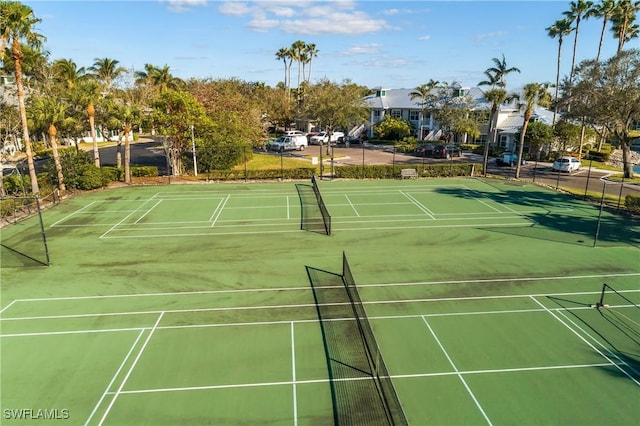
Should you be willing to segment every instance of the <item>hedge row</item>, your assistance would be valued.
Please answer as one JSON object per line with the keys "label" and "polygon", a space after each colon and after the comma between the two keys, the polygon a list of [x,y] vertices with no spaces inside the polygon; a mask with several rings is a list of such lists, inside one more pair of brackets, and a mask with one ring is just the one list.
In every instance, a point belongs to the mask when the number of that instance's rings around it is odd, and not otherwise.
{"label": "hedge row", "polygon": [[341,166],[334,169],[334,177],[338,178],[355,179],[361,178],[376,179],[390,179],[401,178],[401,170],[405,168],[415,168],[419,176],[424,177],[448,177],[477,175],[482,173],[482,165],[469,163],[442,163],[440,164],[427,164],[414,167],[409,166],[387,165],[351,166]]}

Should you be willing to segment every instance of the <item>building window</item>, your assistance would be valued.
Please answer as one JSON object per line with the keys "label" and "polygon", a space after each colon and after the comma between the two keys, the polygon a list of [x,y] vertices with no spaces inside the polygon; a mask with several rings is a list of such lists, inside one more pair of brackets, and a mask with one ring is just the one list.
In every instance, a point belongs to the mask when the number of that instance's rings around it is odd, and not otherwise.
{"label": "building window", "polygon": [[402,118],[402,111],[398,109],[394,109],[392,110],[391,111],[391,116],[395,118]]}
{"label": "building window", "polygon": [[379,110],[373,110],[373,117],[375,118],[379,118],[381,114],[381,111]]}
{"label": "building window", "polygon": [[507,148],[509,140],[509,139],[508,135],[500,135],[500,139],[499,146],[502,148]]}
{"label": "building window", "polygon": [[410,112],[410,118],[408,118],[412,121],[419,121],[420,117],[420,112],[418,111],[413,110],[411,111]]}

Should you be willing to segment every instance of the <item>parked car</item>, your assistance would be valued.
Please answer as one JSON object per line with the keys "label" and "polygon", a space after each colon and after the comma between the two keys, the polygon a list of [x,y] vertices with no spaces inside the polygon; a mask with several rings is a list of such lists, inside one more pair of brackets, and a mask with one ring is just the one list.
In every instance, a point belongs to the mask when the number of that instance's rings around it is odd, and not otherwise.
{"label": "parked car", "polygon": [[[496,160],[496,164],[499,166],[516,166],[518,159],[518,154],[511,152],[503,152]],[[521,165],[527,164],[524,158],[521,158]]]}
{"label": "parked car", "polygon": [[461,155],[461,148],[455,145],[446,145],[446,149],[449,154],[450,157],[460,157]]}
{"label": "parked car", "polygon": [[432,153],[433,158],[439,158],[448,159],[452,157],[452,152],[450,152],[447,146],[443,145],[435,145],[433,151],[433,155]]}
{"label": "parked car", "polygon": [[[323,131],[314,136],[310,137],[310,144],[326,144],[329,140],[329,133]],[[344,137],[344,133],[340,132],[331,132],[331,138],[330,143],[337,143],[339,139]]]}
{"label": "parked car", "polygon": [[435,146],[434,144],[428,143],[426,144],[422,144],[418,145],[414,152],[416,156],[432,157]]}
{"label": "parked car", "polygon": [[552,171],[566,172],[570,173],[570,172],[578,170],[581,168],[581,164],[580,160],[574,157],[566,156],[562,156],[555,160],[552,165]]}

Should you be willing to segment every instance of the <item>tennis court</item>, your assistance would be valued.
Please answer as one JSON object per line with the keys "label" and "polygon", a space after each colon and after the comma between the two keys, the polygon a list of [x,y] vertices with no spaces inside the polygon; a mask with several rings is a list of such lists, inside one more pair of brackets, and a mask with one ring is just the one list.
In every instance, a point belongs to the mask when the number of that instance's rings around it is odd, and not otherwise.
{"label": "tennis court", "polygon": [[318,182],[324,203],[331,216],[331,236],[304,230],[308,214],[295,183],[180,185],[112,189],[75,197],[42,213],[51,266],[42,266],[44,246],[38,236],[39,223],[36,217],[2,230],[2,297],[0,307],[1,405],[3,424],[159,425],[250,424],[297,425],[364,424],[378,401],[363,389],[376,378],[345,355],[345,351],[357,352],[359,334],[346,334],[347,326],[358,322],[350,313],[353,306],[343,293],[343,252],[348,259],[371,328],[408,423],[413,424],[637,425],[640,419],[640,287],[639,224],[563,195],[531,185],[473,179],[442,179],[405,181]]}

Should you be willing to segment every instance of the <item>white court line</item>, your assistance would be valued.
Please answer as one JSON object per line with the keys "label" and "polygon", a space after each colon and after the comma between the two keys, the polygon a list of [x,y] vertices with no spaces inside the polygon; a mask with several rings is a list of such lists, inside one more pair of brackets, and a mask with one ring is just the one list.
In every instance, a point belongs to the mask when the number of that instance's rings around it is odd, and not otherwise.
{"label": "white court line", "polygon": [[98,202],[99,201],[94,201],[66,216],[51,225],[50,226],[50,227],[54,227],[60,223],[77,214],[88,208],[92,205]]}
{"label": "white court line", "polygon": [[[633,381],[636,385],[640,386],[640,382],[623,369],[615,362],[592,344],[584,337],[573,328],[563,321],[557,314],[550,310],[540,302],[534,297],[531,297],[532,300],[543,308],[551,315],[563,325],[591,348],[604,358],[613,366]],[[569,320],[571,322],[576,326],[576,324]]]}
{"label": "white court line", "polygon": [[356,208],[346,193],[345,195],[344,195],[348,202],[348,206],[349,204],[355,213],[357,217],[360,217],[360,215]]}
{"label": "white court line", "polygon": [[228,196],[221,201],[223,201],[222,205],[219,205],[218,213],[215,216],[212,221],[210,226],[213,228],[214,227],[224,208],[230,198],[230,195],[226,195]]}
{"label": "white court line", "polygon": [[[343,382],[367,380],[372,380],[372,377],[352,377],[350,378],[337,378],[331,379],[327,378],[292,381],[262,382],[250,383],[196,386],[186,387],[158,388],[146,389],[128,390],[120,392],[120,394],[137,394],[171,392],[200,391],[205,390],[226,389],[256,387],[273,386],[291,386],[295,384],[317,384],[335,382]],[[484,370],[455,371],[428,373],[419,373],[403,375],[401,374],[388,376],[392,379],[424,378],[446,376],[459,376],[481,374],[514,373],[520,372],[565,369],[590,368],[598,368],[611,365],[607,363],[595,364],[546,366],[529,368],[525,367],[521,368],[496,369]],[[108,395],[114,393],[109,391]]]}
{"label": "white court line", "polygon": [[18,301],[20,300],[18,299],[11,301],[9,304],[4,307],[5,308],[0,309],[0,314],[1,314],[6,310],[12,306],[12,305]]}
{"label": "white court line", "polygon": [[[592,334],[590,333],[578,324],[572,319],[568,317],[564,309],[557,309],[556,312],[563,317],[575,327],[592,340],[596,344],[609,354],[609,355],[617,360],[616,366],[620,369],[619,365],[624,365],[630,369],[636,376],[640,374],[633,366],[621,358],[617,353],[613,352],[610,348],[606,346]],[[640,387],[640,382],[636,381],[633,376],[626,375],[637,383]]]}
{"label": "white court line", "polygon": [[[546,312],[546,310],[539,308],[531,308],[527,309],[480,311],[465,311],[441,313],[369,316],[369,320],[386,320],[420,318],[434,318],[460,316],[459,317],[479,315],[492,315]],[[158,330],[170,330],[197,328],[212,328],[231,327],[276,325],[294,323],[318,323],[318,318],[311,319],[283,320],[244,322],[216,323],[158,326]],[[129,331],[138,331],[142,329],[148,329],[148,327],[129,327],[127,328],[78,330],[67,331],[33,332],[8,334],[0,335],[0,338],[23,337],[33,337],[54,335],[77,334],[102,333]],[[569,311],[590,310],[590,307],[574,307],[572,308],[554,308],[549,310],[560,312]],[[356,320],[352,317],[343,317],[328,319],[321,322],[344,321],[351,321]],[[630,308],[636,305],[624,305],[617,308]],[[329,304],[322,304],[319,306],[326,306]],[[168,314],[172,311],[164,311]]]}
{"label": "white court line", "polygon": [[144,327],[132,327],[128,328],[97,329],[81,330],[56,331],[42,332],[32,332],[20,333],[4,334],[0,334],[0,338],[19,337],[35,337],[39,336],[60,335],[80,334],[105,333],[115,332],[136,331],[144,330]]}
{"label": "white court line", "polygon": [[101,397],[90,414],[84,425],[87,426],[106,396],[114,382],[132,353],[137,344],[144,332],[144,329],[139,331],[139,333],[136,339],[126,355],[107,386]]}
{"label": "white court line", "polygon": [[421,210],[429,215],[432,219],[436,219],[433,213],[421,203],[416,199],[412,196],[402,191],[399,192],[407,198]]}
{"label": "white court line", "polygon": [[428,322],[425,317],[422,317],[423,320],[436,342],[447,359],[449,363],[461,381],[477,407],[488,424],[492,426],[492,423],[483,409],[472,390],[471,390],[463,376],[459,371],[455,364],[433,330]]}
{"label": "white court line", "polygon": [[216,216],[216,214],[220,208],[224,200],[224,198],[220,198],[219,202],[214,211],[207,222],[208,226],[210,226],[210,224],[214,219]]}
{"label": "white court line", "polygon": [[126,216],[121,220],[115,224],[99,237],[101,239],[105,238],[108,234],[134,214],[135,212],[139,211],[142,206],[148,202],[154,199],[155,197],[158,193],[157,193],[152,196],[152,197],[148,199],[143,201],[141,205],[136,209]]}
{"label": "white court line", "polygon": [[103,424],[105,420],[112,408],[116,400],[122,391],[123,388],[129,378],[141,356],[144,350],[149,342],[155,331],[165,312],[162,312],[159,316],[149,333],[127,373],[113,397],[110,403],[104,413],[99,423],[99,426]]}
{"label": "white court line", "polygon": [[[428,285],[475,284],[509,282],[572,280],[597,279],[619,277],[631,277],[640,276],[640,272],[634,273],[595,274],[567,276],[538,276],[526,277],[478,279],[431,281],[384,283],[358,284],[358,288],[377,287],[395,287]],[[15,299],[10,305],[16,302],[31,302],[77,300],[96,299],[125,298],[146,297],[190,295],[258,292],[310,290],[308,286],[302,287],[284,287],[243,289],[207,290],[176,292],[125,294],[82,296],[51,297],[41,298]],[[540,293],[532,295],[537,297],[552,296],[563,296],[593,294],[599,294],[599,291],[583,292]],[[321,289],[332,288],[343,288],[339,286],[324,286],[316,287]],[[636,292],[640,290],[623,290],[620,292]]]}
{"label": "white court line", "polygon": [[298,422],[297,407],[296,372],[295,342],[294,326],[294,323],[295,322],[291,321],[291,344],[292,366],[292,372],[293,394],[293,408],[294,422],[294,426],[297,426]]}
{"label": "white court line", "polygon": [[150,208],[140,217],[133,223],[136,224],[137,224],[145,217],[163,201],[162,199],[161,199],[157,201],[157,203]]}

